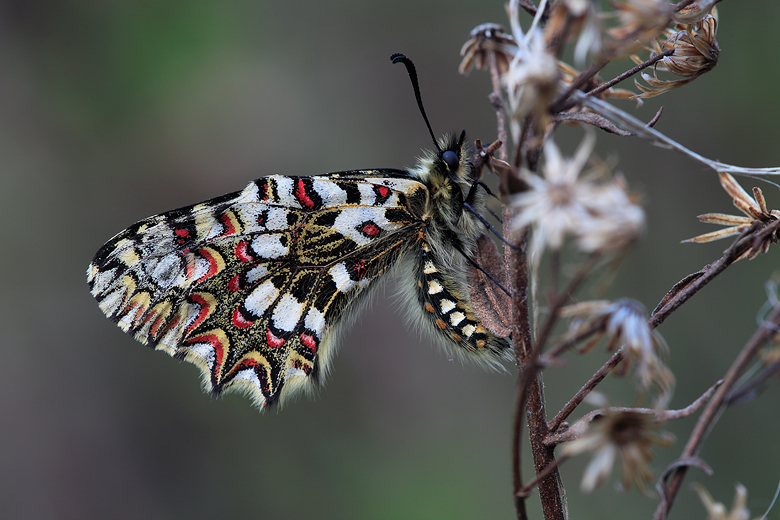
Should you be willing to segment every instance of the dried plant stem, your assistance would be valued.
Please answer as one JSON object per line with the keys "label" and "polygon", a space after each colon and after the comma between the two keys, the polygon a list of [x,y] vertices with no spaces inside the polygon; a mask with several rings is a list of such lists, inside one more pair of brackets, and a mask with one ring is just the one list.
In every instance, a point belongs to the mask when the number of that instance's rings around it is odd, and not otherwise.
{"label": "dried plant stem", "polygon": [[[699,419],[682,453],[681,457],[692,457],[696,456],[720,410],[726,403],[726,399],[738,378],[753,359],[759,348],[768,341],[780,323],[780,305],[777,305],[745,345],[725,375],[723,382],[707,405]],[[680,466],[673,474],[666,490],[665,495],[654,516],[655,520],[664,520],[673,504],[687,470],[687,466]]]}
{"label": "dried plant stem", "polygon": [[549,427],[550,431],[556,431],[562,423],[576,408],[595,387],[623,360],[623,349],[621,348],[602,366],[564,406],[554,418],[549,423]]}
{"label": "dried plant stem", "polygon": [[[572,93],[584,85],[596,75],[604,66],[610,62],[611,58],[604,58],[600,61],[596,61],[585,71],[572,81],[566,91],[550,104],[550,112],[554,114],[567,110],[577,103],[571,97]],[[664,58],[670,56],[674,53],[674,49],[670,49],[649,59],[642,63],[624,72],[612,79],[587,92],[586,95],[591,96],[596,96],[602,92],[640,72],[642,70],[653,65]]]}
{"label": "dried plant stem", "polygon": [[669,49],[651,58],[629,70],[595,88],[587,93],[590,96],[595,96],[630,77],[668,56],[674,55],[674,49]]}
{"label": "dried plant stem", "polygon": [[[495,109],[497,122],[497,130],[498,140],[503,143],[507,143],[507,135],[506,128],[505,113],[501,91],[501,87],[500,70],[497,63],[496,57],[494,52],[488,52],[488,61],[493,92],[490,94],[489,98]],[[507,161],[507,147],[505,146],[498,150],[498,158],[504,161]]]}
{"label": "dried plant stem", "polygon": [[755,168],[741,167],[709,159],[691,150],[651,127],[633,116],[602,100],[579,91],[575,91],[570,94],[575,101],[593,110],[603,116],[612,119],[616,126],[646,140],[652,144],[659,147],[676,150],[716,171],[740,175],[775,175],[780,174],[780,167],[762,168]]}

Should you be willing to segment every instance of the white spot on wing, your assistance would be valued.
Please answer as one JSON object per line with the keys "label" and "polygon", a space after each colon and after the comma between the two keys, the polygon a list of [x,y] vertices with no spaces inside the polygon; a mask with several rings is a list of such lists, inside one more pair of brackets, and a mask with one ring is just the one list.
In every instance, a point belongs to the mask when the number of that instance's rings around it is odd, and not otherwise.
{"label": "white spot on wing", "polygon": [[268,208],[267,221],[265,227],[269,230],[280,230],[288,228],[287,219],[287,211],[285,208],[275,207]]}
{"label": "white spot on wing", "polygon": [[257,185],[254,182],[250,182],[238,196],[234,199],[235,203],[245,203],[258,202],[259,198],[259,190]]}
{"label": "white spot on wing", "polygon": [[290,294],[284,294],[274,309],[272,318],[275,327],[281,330],[289,332],[293,331],[301,317],[303,312],[303,307],[301,303]]}
{"label": "white spot on wing", "polygon": [[367,184],[361,183],[357,185],[360,195],[360,203],[364,205],[374,205],[376,201],[374,190],[372,184]]}
{"label": "white spot on wing", "polygon": [[313,307],[311,307],[307,313],[305,319],[304,324],[307,329],[314,331],[317,336],[321,338],[324,332],[326,326],[324,316],[320,311]]}
{"label": "white spot on wing", "polygon": [[394,231],[401,228],[401,224],[388,221],[385,215],[385,209],[381,208],[365,206],[353,206],[344,209],[340,212],[333,225],[334,229],[344,236],[350,239],[360,246],[370,243],[375,237],[364,236],[358,229],[365,221],[371,221],[382,230],[387,231]]}
{"label": "white spot on wing", "polygon": [[188,304],[187,314],[185,322],[185,328],[189,328],[195,321],[198,317],[202,308],[201,305],[194,301],[190,301]]}
{"label": "white spot on wing", "polygon": [[276,289],[271,280],[267,280],[251,292],[244,302],[245,307],[256,316],[262,316],[278,297],[279,293],[278,289]]}
{"label": "white spot on wing", "polygon": [[210,268],[210,263],[204,258],[200,256],[193,256],[193,268],[192,275],[190,279],[195,280],[199,280],[203,276],[207,274]]}
{"label": "white spot on wing", "polygon": [[103,298],[100,303],[100,307],[106,315],[111,316],[115,314],[119,309],[120,305],[124,299],[127,288],[123,286],[120,286]]}
{"label": "white spot on wing", "polygon": [[306,377],[307,375],[304,371],[298,368],[292,367],[288,367],[285,372],[285,381],[293,377],[299,377],[301,376]]}
{"label": "white spot on wing", "polygon": [[275,183],[278,196],[278,202],[285,206],[297,208],[302,208],[301,204],[293,195],[294,182],[292,178],[283,176],[273,175],[275,176],[268,177]]}
{"label": "white spot on wing", "polygon": [[[250,369],[245,369],[240,371],[235,375],[234,379],[242,379],[250,382],[254,384],[258,389],[262,391],[262,387],[261,383],[256,374],[254,370]],[[255,398],[261,400],[256,404],[262,404],[265,400],[264,396],[259,396]]]}
{"label": "white spot on wing", "polygon": [[259,280],[267,274],[268,274],[267,264],[261,264],[249,270],[246,275],[247,281],[248,283],[252,283]]}
{"label": "white spot on wing", "polygon": [[179,272],[180,272],[180,259],[181,257],[179,253],[171,253],[161,258],[155,265],[154,265],[149,274],[155,283],[160,286],[167,287],[171,285]]}
{"label": "white spot on wing", "polygon": [[94,297],[104,292],[110,285],[110,284],[114,279],[116,275],[116,268],[115,268],[102,272],[98,271],[94,279],[93,287],[91,291]]}
{"label": "white spot on wing", "polygon": [[335,283],[339,291],[345,293],[350,291],[355,286],[356,282],[350,279],[350,277],[345,265],[340,263],[335,265],[328,271]]}
{"label": "white spot on wing", "polygon": [[323,205],[327,207],[329,206],[344,205],[347,201],[347,194],[337,183],[330,181],[319,179],[314,179],[312,182],[312,187],[315,192],[320,195]]}
{"label": "white spot on wing", "polygon": [[202,358],[209,368],[209,369],[213,369],[213,366],[215,358],[215,349],[211,344],[207,343],[196,343],[187,346],[188,349]]}
{"label": "white spot on wing", "polygon": [[433,295],[442,292],[443,290],[442,286],[435,280],[430,280],[428,283],[428,294]]}
{"label": "white spot on wing", "polygon": [[283,235],[281,234],[266,234],[255,237],[252,242],[252,248],[261,258],[268,259],[273,259],[282,257],[288,254],[288,248],[282,244],[281,239]]}

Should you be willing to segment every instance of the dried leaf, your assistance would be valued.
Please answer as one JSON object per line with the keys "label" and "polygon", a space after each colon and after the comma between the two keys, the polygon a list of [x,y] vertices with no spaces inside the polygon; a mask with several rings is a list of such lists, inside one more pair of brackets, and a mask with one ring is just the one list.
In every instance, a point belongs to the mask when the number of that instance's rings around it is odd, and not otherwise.
{"label": "dried leaf", "polygon": [[[471,265],[469,277],[470,294],[475,313],[484,326],[491,332],[500,337],[508,337],[511,333],[511,298],[481,271]],[[484,234],[478,238],[474,261],[501,283],[505,283],[506,276],[503,261],[493,240]]]}

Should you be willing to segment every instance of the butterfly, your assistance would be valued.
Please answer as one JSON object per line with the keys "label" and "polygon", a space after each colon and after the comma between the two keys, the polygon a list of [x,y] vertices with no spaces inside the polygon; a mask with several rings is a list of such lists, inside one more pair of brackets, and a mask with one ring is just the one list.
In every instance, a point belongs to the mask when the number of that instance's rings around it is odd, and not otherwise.
{"label": "butterfly", "polygon": [[[477,238],[484,226],[476,214],[484,207],[484,192],[474,187],[478,174],[463,134],[434,141],[437,148],[426,153],[414,168],[353,170],[310,176],[267,175],[249,183],[243,190],[141,220],[113,237],[97,252],[87,270],[88,284],[102,311],[123,330],[142,343],[199,366],[205,390],[215,393],[238,391],[246,394],[261,408],[315,387],[330,365],[340,333],[382,278],[393,272],[398,276],[399,291],[414,321],[452,351],[492,366],[510,357],[510,342],[489,331],[478,319],[469,292],[468,276]],[[392,55],[407,66],[425,120],[413,65],[403,55]]]}

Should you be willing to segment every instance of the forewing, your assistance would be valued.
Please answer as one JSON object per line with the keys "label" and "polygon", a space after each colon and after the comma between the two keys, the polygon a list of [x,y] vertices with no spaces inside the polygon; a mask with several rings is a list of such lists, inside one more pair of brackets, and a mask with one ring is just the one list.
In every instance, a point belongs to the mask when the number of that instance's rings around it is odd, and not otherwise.
{"label": "forewing", "polygon": [[388,267],[418,240],[421,221],[409,211],[410,200],[428,196],[425,187],[398,170],[351,171],[320,177],[265,177],[251,183],[242,191],[145,219],[112,238],[96,255],[87,272],[91,290],[105,314],[141,342],[196,364],[203,372],[205,387],[215,392],[231,389],[245,390],[261,407],[308,385],[332,353],[332,334],[339,321]]}

